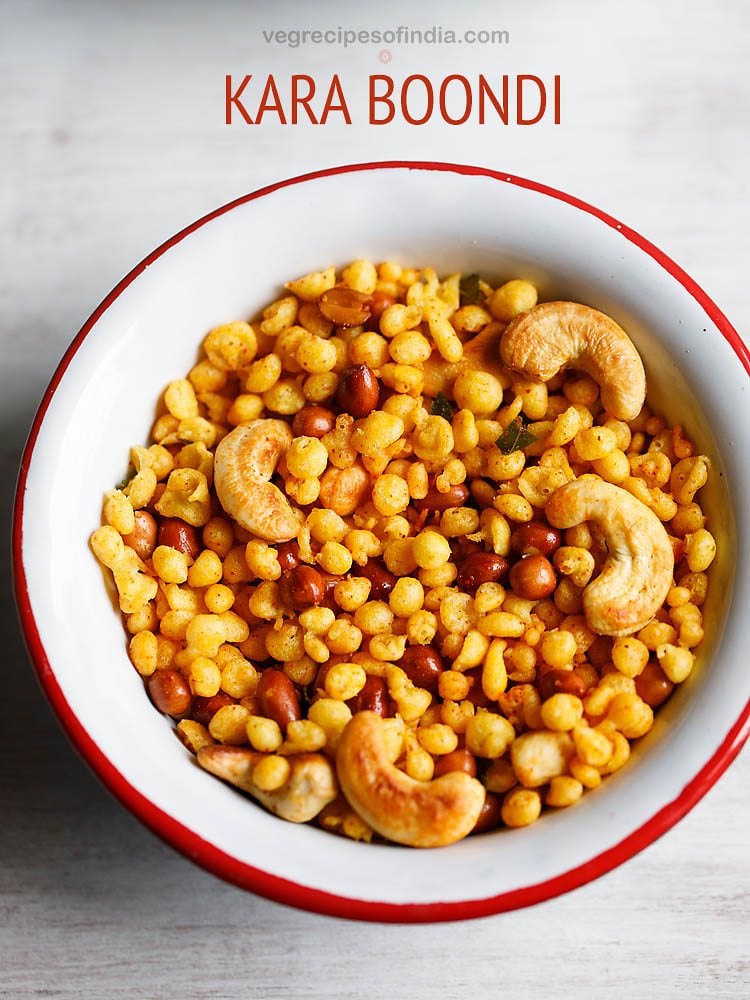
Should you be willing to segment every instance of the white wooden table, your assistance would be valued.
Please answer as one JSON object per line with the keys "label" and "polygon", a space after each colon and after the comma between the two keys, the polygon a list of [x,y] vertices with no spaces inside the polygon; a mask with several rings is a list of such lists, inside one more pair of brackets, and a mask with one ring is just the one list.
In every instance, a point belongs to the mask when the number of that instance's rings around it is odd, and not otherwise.
{"label": "white wooden table", "polygon": [[[644,233],[684,265],[717,300],[742,332],[750,322],[747,262],[750,87],[746,75],[750,9],[741,0],[589,3],[476,3],[458,16],[456,4],[431,4],[429,14],[384,1],[355,20],[343,4],[277,4],[267,14],[249,4],[30,2],[0,2],[2,208],[0,454],[5,527],[0,535],[4,568],[8,563],[8,519],[16,467],[35,405],[67,343],[95,305],[128,268],[169,234],[219,204],[276,178],[346,161],[411,157],[476,162],[538,179],[587,198]],[[7,572],[3,574],[0,610],[5,647],[0,698],[0,996],[116,998],[331,997],[512,997],[743,998],[750,995],[750,754],[745,751],[719,784],[675,830],[630,862],[592,885],[533,909],[464,924],[412,927],[354,924],[289,910],[218,882],[160,843],[109,797],[70,748],[34,682],[15,621]],[[360,118],[350,127],[227,126],[223,124],[223,74],[341,73],[349,94],[362,101],[361,78],[384,69],[374,48],[288,48],[264,44],[261,29],[334,26],[393,27],[403,24],[509,29],[511,40],[504,48],[394,48],[388,72],[521,72],[563,75],[563,124],[523,128],[367,127]]]}

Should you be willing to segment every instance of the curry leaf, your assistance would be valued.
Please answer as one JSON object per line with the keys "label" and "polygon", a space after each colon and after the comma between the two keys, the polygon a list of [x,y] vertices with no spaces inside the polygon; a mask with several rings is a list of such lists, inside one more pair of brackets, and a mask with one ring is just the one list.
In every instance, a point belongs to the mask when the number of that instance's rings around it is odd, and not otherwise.
{"label": "curry leaf", "polygon": [[515,451],[524,449],[537,440],[537,437],[533,434],[524,426],[522,418],[518,416],[511,423],[497,440],[496,443],[502,454],[507,455]]}
{"label": "curry leaf", "polygon": [[430,414],[440,416],[450,422],[453,415],[453,410],[451,404],[442,391],[439,391],[433,402],[430,410]]}
{"label": "curry leaf", "polygon": [[461,278],[460,283],[460,306],[473,305],[479,304],[482,296],[480,288],[480,277],[478,273],[472,273]]}

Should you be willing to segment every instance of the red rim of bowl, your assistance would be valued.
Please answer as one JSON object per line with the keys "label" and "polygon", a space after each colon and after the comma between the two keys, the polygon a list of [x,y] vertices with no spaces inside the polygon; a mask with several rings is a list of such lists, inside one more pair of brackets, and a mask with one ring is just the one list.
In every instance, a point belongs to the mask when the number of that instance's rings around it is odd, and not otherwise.
{"label": "red rim of bowl", "polygon": [[750,375],[750,352],[734,328],[709,296],[670,258],[643,237],[600,210],[579,199],[548,186],[483,167],[436,162],[388,161],[336,166],[280,181],[237,199],[202,217],[162,244],[133,269],[98,306],[67,349],[43,397],[31,427],[21,463],[15,501],[12,541],[15,596],[26,643],[43,689],[70,740],[108,789],[156,835],[210,872],[242,888],[287,905],[337,917],[387,922],[431,922],[474,918],[532,905],[579,887],[625,862],[666,832],[706,794],[738,754],[750,732],[750,699],[715,753],[676,798],[620,842],[582,864],[546,881],[482,899],[450,902],[400,904],[354,899],[307,887],[267,873],[226,854],[168,815],[131,785],[98,748],[65,699],[41,641],[31,607],[22,556],[24,501],[28,471],[45,414],[65,371],[90,330],[109,307],[146,268],[183,239],[212,220],[244,204],[284,188],[309,181],[354,172],[390,169],[426,170],[488,177],[560,200],[599,219],[649,255],[694,297],[736,353],[746,372]]}

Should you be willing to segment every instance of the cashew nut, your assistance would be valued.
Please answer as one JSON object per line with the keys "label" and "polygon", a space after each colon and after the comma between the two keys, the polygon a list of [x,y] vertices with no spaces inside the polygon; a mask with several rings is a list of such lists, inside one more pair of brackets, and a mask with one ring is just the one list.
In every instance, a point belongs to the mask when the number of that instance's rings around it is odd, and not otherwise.
{"label": "cashew nut", "polygon": [[588,625],[600,635],[623,636],[637,631],[649,622],[662,604],[672,583],[674,566],[673,550],[665,528],[653,512],[634,496],[617,486],[586,475],[559,488],[546,504],[546,517],[553,527],[564,529],[589,521],[601,530],[607,545],[608,555],[601,572],[583,591],[583,608]]}
{"label": "cashew nut", "polygon": [[541,304],[513,319],[506,328],[500,345],[501,355],[505,365],[529,378],[546,382],[567,365],[585,371],[599,384],[603,405],[612,416],[622,420],[632,420],[638,415],[645,401],[646,385],[644,369],[640,357],[628,335],[613,319],[594,309],[579,303],[556,301]]}
{"label": "cashew nut", "polygon": [[253,768],[265,757],[263,753],[236,746],[211,745],[202,748],[197,755],[198,763],[206,770],[250,794],[271,812],[283,819],[297,823],[308,822],[318,815],[324,807],[333,801],[339,792],[332,764],[323,755],[316,753],[299,754],[290,758],[291,772],[288,781],[276,791],[263,791],[252,780]]}
{"label": "cashew nut", "polygon": [[222,439],[215,452],[214,465],[214,483],[217,495],[225,511],[242,527],[257,537],[270,542],[288,541],[297,535],[300,524],[282,491],[269,481],[279,460],[294,438],[288,423],[276,419],[259,419],[237,427]]}
{"label": "cashew nut", "polygon": [[466,836],[475,826],[485,800],[485,789],[481,783],[464,772],[450,772],[433,781],[425,782],[414,780],[390,763],[387,755],[383,720],[375,712],[365,711],[354,715],[343,731],[337,750],[337,768],[340,785],[349,803],[368,825],[389,840],[411,846],[425,847],[446,846]]}

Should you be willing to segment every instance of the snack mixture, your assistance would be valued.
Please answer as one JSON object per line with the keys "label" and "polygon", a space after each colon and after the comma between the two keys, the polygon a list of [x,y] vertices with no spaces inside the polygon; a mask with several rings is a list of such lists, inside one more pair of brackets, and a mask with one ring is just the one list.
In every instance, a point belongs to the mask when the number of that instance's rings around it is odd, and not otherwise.
{"label": "snack mixture", "polygon": [[571,806],[629,759],[631,742],[651,730],[655,710],[690,673],[703,635],[702,608],[716,546],[696,496],[709,475],[709,462],[682,432],[645,407],[646,383],[642,363],[629,337],[612,319],[582,304],[538,301],[529,281],[511,280],[494,289],[476,275],[439,280],[434,271],[356,260],[338,274],[333,267],[292,281],[256,322],[230,322],[209,331],[194,369],[167,385],[148,447],[134,446],[126,483],[107,494],[92,551],[112,572],[127,630],[130,657],[157,709],[177,720],[177,735],[203,768],[247,792],[276,815],[368,841],[374,836],[413,846],[446,846],[473,832],[532,824],[544,809]]}

